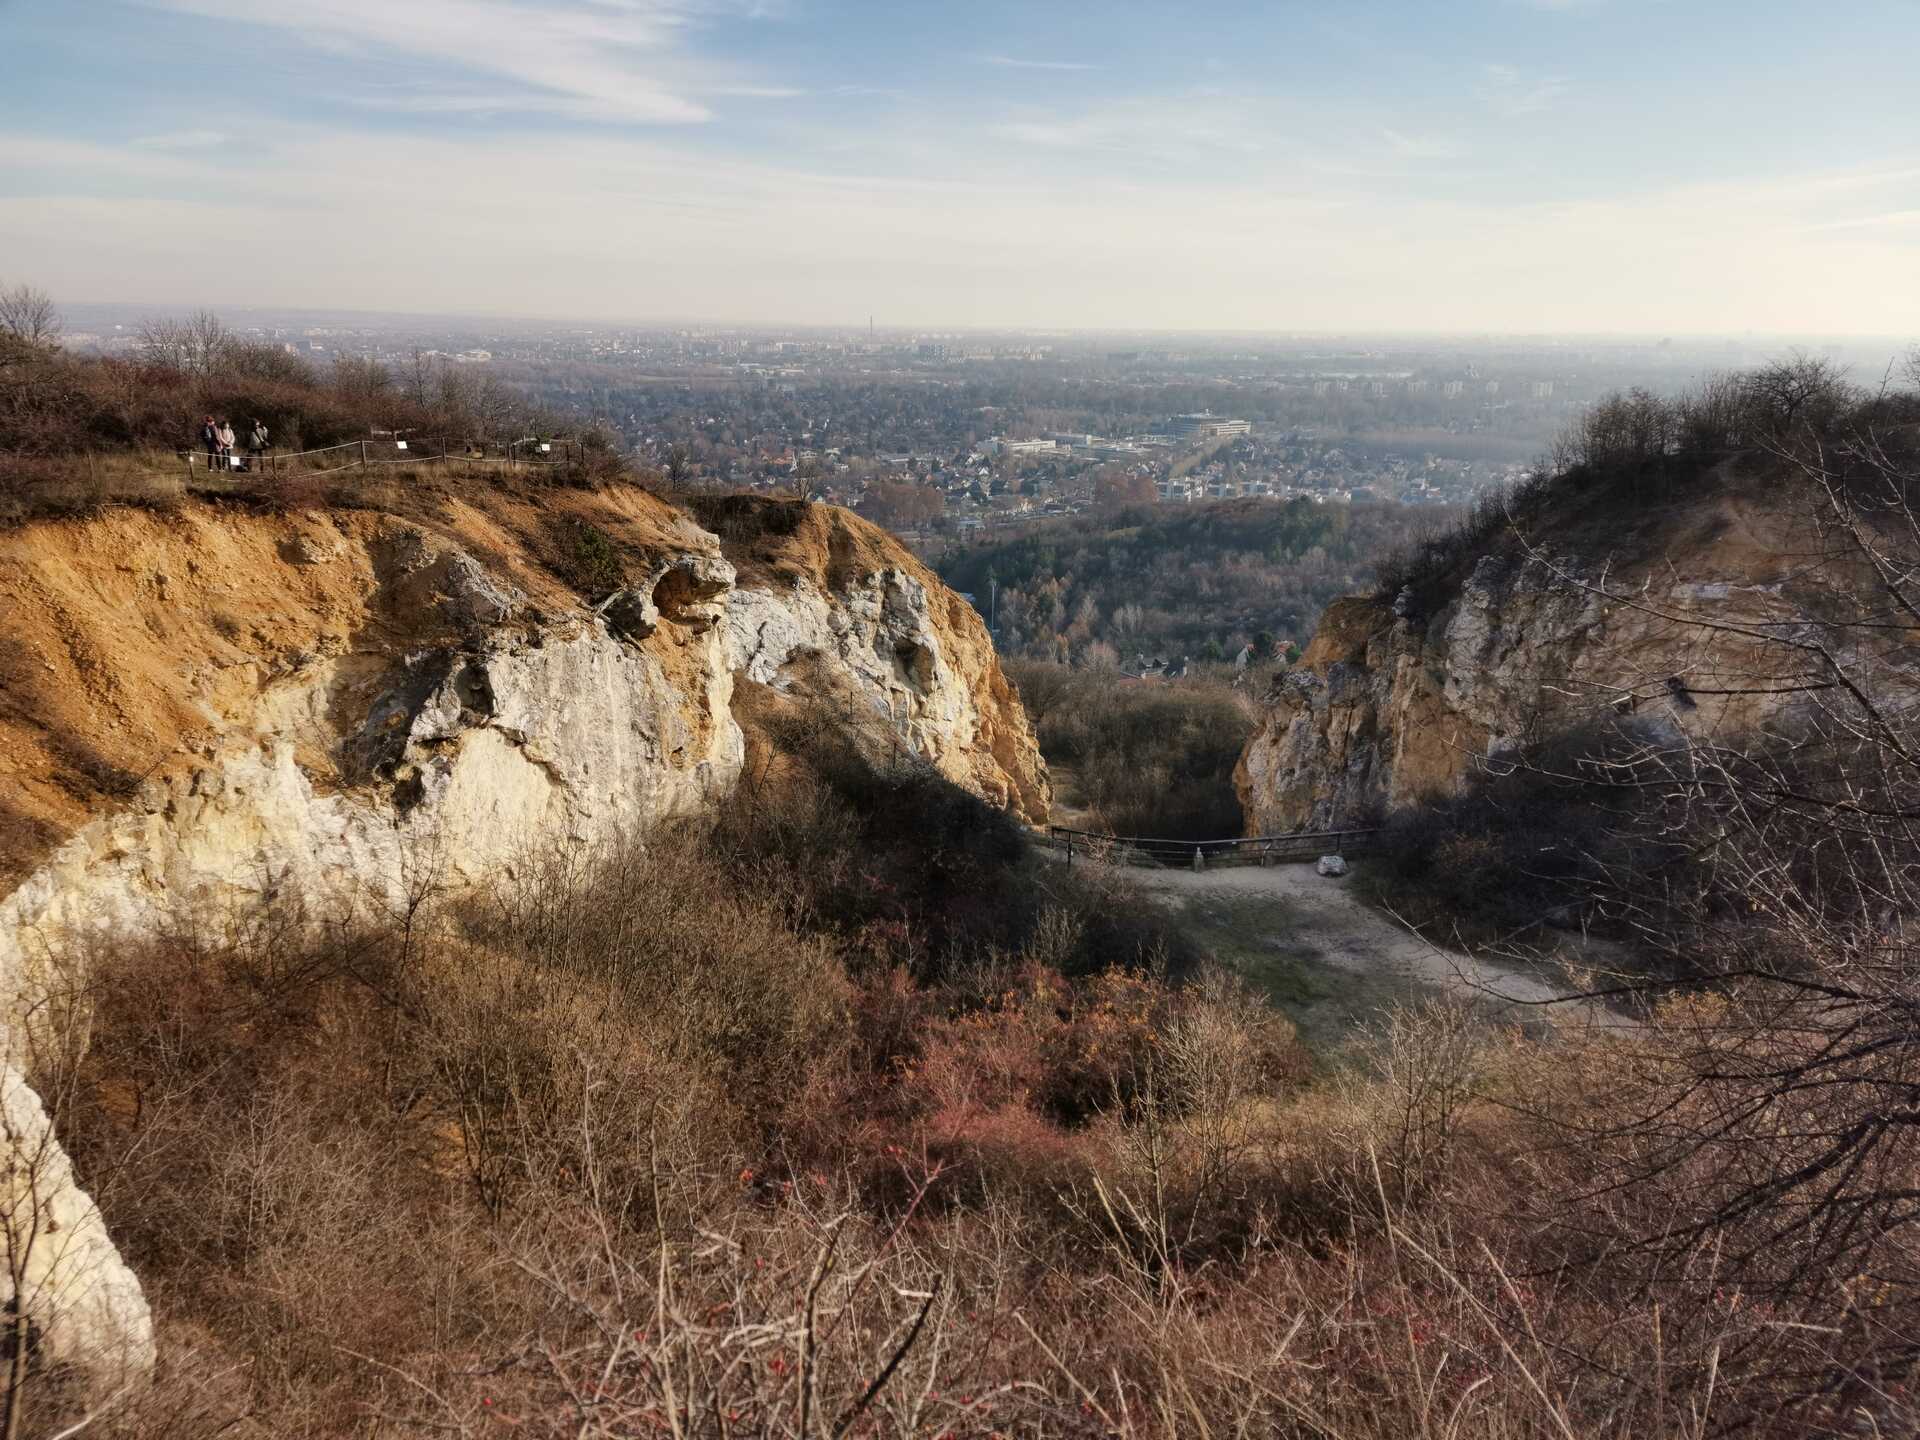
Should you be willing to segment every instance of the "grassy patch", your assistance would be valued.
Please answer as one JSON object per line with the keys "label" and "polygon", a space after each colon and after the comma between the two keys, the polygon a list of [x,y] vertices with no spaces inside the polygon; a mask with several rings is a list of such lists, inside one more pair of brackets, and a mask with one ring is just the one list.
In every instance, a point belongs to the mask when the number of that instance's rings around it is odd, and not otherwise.
{"label": "grassy patch", "polygon": [[1322,1068],[1334,1063],[1348,1047],[1356,1029],[1392,1005],[1430,997],[1432,991],[1413,980],[1384,971],[1364,972],[1331,963],[1324,948],[1308,936],[1297,906],[1278,896],[1205,893],[1183,899],[1177,911],[1178,924],[1191,942],[1266,998],[1293,1023],[1304,1047]]}

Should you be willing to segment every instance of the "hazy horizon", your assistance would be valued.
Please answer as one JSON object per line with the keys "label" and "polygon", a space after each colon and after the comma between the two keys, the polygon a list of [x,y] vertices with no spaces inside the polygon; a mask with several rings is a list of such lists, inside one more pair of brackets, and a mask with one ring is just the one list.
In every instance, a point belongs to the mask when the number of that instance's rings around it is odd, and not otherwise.
{"label": "hazy horizon", "polygon": [[[1902,350],[1913,346],[1912,332],[1777,331],[1499,330],[1484,327],[1422,330],[1399,327],[1359,328],[1139,326],[964,323],[934,320],[908,325],[873,317],[873,332],[882,337],[956,335],[1082,338],[1110,337],[1311,343],[1325,341],[1422,341],[1569,344],[1582,342],[1687,346],[1890,345]],[[240,326],[267,317],[326,317],[341,321],[425,322],[537,327],[574,326],[634,330],[701,328],[767,333],[810,332],[855,335],[869,331],[868,317],[800,322],[774,315],[727,318],[698,314],[537,313],[464,309],[414,310],[250,303],[229,297],[188,296],[167,300],[55,296],[63,312],[109,311],[178,318],[203,307]]]}
{"label": "hazy horizon", "polygon": [[281,0],[0,0],[0,34],[30,58],[0,106],[0,280],[41,285],[66,303],[349,311],[549,322],[893,328],[1245,335],[1897,339],[1920,330],[1920,144],[1904,61],[1920,40],[1920,10],[1887,0],[1816,15],[1786,4],[1673,6],[1653,0],[1477,0],[1454,8],[1126,4],[917,10],[848,0],[350,0],[313,8]]}

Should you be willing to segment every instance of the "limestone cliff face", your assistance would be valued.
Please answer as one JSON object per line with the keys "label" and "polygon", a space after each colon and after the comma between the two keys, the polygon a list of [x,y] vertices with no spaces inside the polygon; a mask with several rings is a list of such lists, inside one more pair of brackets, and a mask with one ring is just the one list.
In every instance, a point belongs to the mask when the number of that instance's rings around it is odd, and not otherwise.
{"label": "limestone cliff face", "polygon": [[1235,776],[1250,834],[1361,824],[1371,815],[1456,786],[1485,758],[1601,713],[1630,711],[1651,724],[1696,734],[1749,727],[1789,702],[1751,692],[1779,660],[1751,642],[1692,622],[1714,620],[1765,631],[1817,609],[1816,584],[1784,511],[1718,495],[1709,506],[1670,521],[1654,541],[1635,539],[1630,553],[1490,555],[1479,558],[1448,603],[1426,618],[1401,616],[1387,601],[1354,597],[1329,606],[1301,662],[1276,680],[1264,719],[1243,753]]}
{"label": "limestone cliff face", "polygon": [[[546,496],[538,507],[504,496],[442,498],[432,510],[258,515],[194,504],[166,517],[130,511],[27,527],[0,538],[0,1006],[23,1037],[22,1017],[70,981],[65,969],[94,942],[198,914],[212,921],[276,895],[330,917],[387,911],[424,887],[456,891],[553,844],[593,844],[719,803],[740,776],[745,743],[730,706],[737,672],[778,689],[821,688],[893,726],[901,741],[958,782],[1032,820],[1045,817],[1048,787],[1029,724],[999,670],[979,619],[888,537],[842,514],[741,502],[749,527],[780,516],[780,574],[761,566],[745,585],[719,537],[649,495],[626,491]],[[9,1073],[4,1151],[44,1153],[86,1262],[55,1269],[28,1301],[101,1355],[151,1357],[146,1306],[69,1174],[33,1092]],[[591,606],[563,577],[585,557],[625,582]]]}
{"label": "limestone cliff face", "polygon": [[1051,808],[1051,787],[1030,722],[998,664],[988,632],[978,613],[884,532],[844,510],[782,503],[761,509],[755,529],[737,524],[738,501],[714,502],[712,518],[740,575],[726,609],[725,622],[733,672],[783,693],[816,693],[843,700],[890,726],[903,742],[947,777],[1032,823],[1044,825]]}

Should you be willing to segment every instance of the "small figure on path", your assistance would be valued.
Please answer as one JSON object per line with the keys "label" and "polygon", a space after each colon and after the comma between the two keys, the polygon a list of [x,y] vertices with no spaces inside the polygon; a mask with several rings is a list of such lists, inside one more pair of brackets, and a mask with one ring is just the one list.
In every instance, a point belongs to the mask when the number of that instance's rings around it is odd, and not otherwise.
{"label": "small figure on path", "polygon": [[269,448],[270,440],[268,428],[263,421],[256,418],[249,436],[248,453],[250,459],[257,459],[264,456]]}
{"label": "small figure on path", "polygon": [[221,441],[219,427],[214,417],[210,414],[205,417],[199,436],[206,450],[208,471],[212,471],[217,467]]}
{"label": "small figure on path", "polygon": [[235,468],[233,458],[236,435],[230,423],[223,418],[219,426],[220,450],[222,461],[222,468],[227,469]]}

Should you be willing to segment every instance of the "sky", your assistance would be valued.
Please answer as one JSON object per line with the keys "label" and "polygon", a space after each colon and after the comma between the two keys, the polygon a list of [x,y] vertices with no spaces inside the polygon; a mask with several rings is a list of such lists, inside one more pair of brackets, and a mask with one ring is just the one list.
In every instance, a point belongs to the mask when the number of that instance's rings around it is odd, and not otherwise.
{"label": "sky", "polygon": [[0,0],[0,283],[33,283],[68,301],[333,308],[639,321],[1259,331],[1865,335],[1920,338],[1920,3],[1639,0],[1341,0],[1111,0]]}

